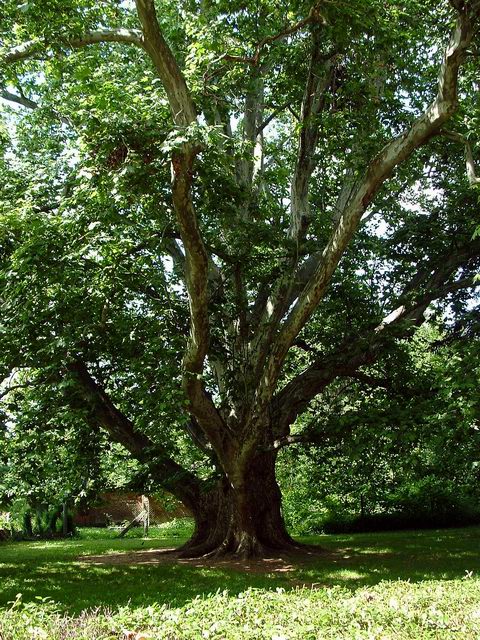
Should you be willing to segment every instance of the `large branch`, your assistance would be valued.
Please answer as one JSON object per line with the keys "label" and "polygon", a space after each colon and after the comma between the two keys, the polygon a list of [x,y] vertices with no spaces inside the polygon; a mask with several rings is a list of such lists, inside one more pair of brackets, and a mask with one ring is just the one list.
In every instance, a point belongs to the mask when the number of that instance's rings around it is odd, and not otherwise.
{"label": "large branch", "polygon": [[[90,45],[107,42],[118,43],[127,43],[142,47],[144,46],[143,37],[141,31],[134,29],[127,29],[120,28],[116,29],[106,29],[87,32],[78,38],[60,38],[55,43],[70,48],[81,48]],[[3,56],[3,64],[10,64],[33,58],[47,50],[53,44],[46,40],[36,39],[19,45],[13,48]]]}
{"label": "large branch", "polygon": [[354,339],[349,338],[331,355],[317,358],[307,369],[292,380],[276,395],[273,401],[274,424],[278,426],[278,434],[287,434],[289,425],[306,409],[313,398],[320,393],[338,377],[350,377],[356,374],[359,368],[375,362],[393,338],[404,338],[425,321],[424,312],[432,301],[444,298],[448,295],[460,290],[480,286],[480,281],[473,276],[464,276],[457,280],[449,281],[461,265],[472,260],[477,260],[480,256],[480,240],[471,242],[448,255],[438,258],[413,278],[395,304],[395,308],[372,330]]}
{"label": "large branch", "polygon": [[189,300],[190,314],[190,339],[183,360],[183,386],[191,405],[191,410],[202,427],[218,444],[219,435],[224,425],[211,399],[205,391],[202,379],[205,358],[209,347],[208,289],[209,259],[204,245],[190,194],[194,154],[187,152],[176,155],[173,162],[173,181],[172,188],[174,205],[183,245],[185,249],[185,278]]}
{"label": "large branch", "polygon": [[225,428],[225,424],[206,389],[202,378],[205,360],[209,346],[209,321],[208,312],[209,298],[208,285],[214,266],[205,248],[191,196],[191,188],[193,172],[193,164],[196,151],[186,144],[181,151],[174,154],[172,165],[172,192],[174,208],[185,254],[183,262],[185,270],[185,282],[189,300],[190,334],[183,360],[182,385],[189,403],[189,410],[210,440],[217,453],[222,451],[225,438],[228,432]]}
{"label": "large branch", "polygon": [[291,218],[289,235],[298,245],[303,239],[310,221],[309,186],[311,176],[315,167],[314,156],[318,140],[319,130],[319,124],[318,117],[324,108],[326,91],[330,84],[335,67],[335,54],[326,60],[321,51],[321,33],[318,27],[312,30],[312,50],[309,71],[301,108],[301,128],[299,138],[296,163],[291,188]]}
{"label": "large branch", "polygon": [[200,488],[200,482],[194,475],[182,467],[168,456],[163,448],[150,440],[147,436],[136,430],[131,420],[117,408],[103,388],[92,376],[83,361],[77,360],[68,364],[67,368],[82,394],[88,407],[92,410],[93,417],[109,434],[114,441],[123,445],[137,460],[151,466],[157,480],[167,489],[188,505],[197,498]]}
{"label": "large branch", "polygon": [[165,88],[174,120],[177,125],[188,126],[196,121],[196,110],[190,92],[177,62],[161,31],[157,18],[153,0],[136,0],[136,5],[144,36],[144,47],[152,60]]}
{"label": "large branch", "polygon": [[184,78],[174,57],[160,30],[156,16],[153,0],[136,0],[138,14],[143,30],[118,28],[114,29],[103,29],[90,31],[77,38],[57,38],[54,43],[47,40],[37,39],[23,43],[13,48],[4,55],[2,61],[5,65],[33,58],[47,50],[55,44],[70,48],[80,48],[90,45],[109,42],[133,44],[146,50],[153,62],[161,79],[168,97],[174,120],[176,124],[187,126],[196,120],[196,111]]}
{"label": "large branch", "polygon": [[252,318],[254,322],[252,327],[256,333],[252,351],[252,360],[255,360],[256,378],[261,375],[266,356],[273,336],[290,305],[288,301],[294,284],[289,272],[297,266],[300,254],[300,246],[305,237],[310,220],[309,186],[311,177],[315,167],[314,157],[319,135],[319,116],[325,107],[326,90],[330,84],[335,67],[336,52],[325,55],[321,52],[321,39],[322,31],[316,25],[312,29],[312,45],[309,69],[302,102],[300,119],[301,127],[298,141],[297,154],[291,185],[290,200],[290,220],[289,237],[294,241],[296,248],[294,255],[287,255],[280,267],[282,274],[276,282],[274,287],[264,287],[258,296]]}
{"label": "large branch", "polygon": [[[39,104],[24,95],[19,95],[11,92],[3,88],[0,92],[0,96],[3,100],[17,104],[31,110],[37,110],[40,106]],[[67,118],[63,116],[54,109],[51,109],[51,112],[57,120],[66,125],[72,126],[71,121]]]}
{"label": "large branch", "polygon": [[[422,293],[431,293],[443,288],[451,275],[458,269],[470,261],[480,256],[480,239],[476,239],[462,245],[455,245],[454,250],[447,254],[441,255],[426,263],[415,275],[407,285],[399,299],[398,304],[404,299],[408,300],[417,297]],[[460,282],[466,279],[462,278]]]}
{"label": "large branch", "polygon": [[263,134],[257,132],[263,116],[264,102],[264,82],[261,69],[254,68],[249,75],[249,85],[246,92],[242,128],[243,140],[249,144],[251,152],[236,161],[237,184],[244,194],[242,206],[239,207],[241,215],[244,219],[248,218],[252,194],[253,179],[258,175],[263,164]]}
{"label": "large branch", "polygon": [[[221,450],[223,440],[225,436],[224,423],[205,387],[202,378],[205,358],[209,348],[208,289],[209,273],[212,265],[205,247],[192,199],[191,190],[195,157],[198,150],[192,143],[186,143],[178,150],[174,152],[172,160],[172,192],[174,208],[182,242],[185,252],[185,281],[189,298],[190,316],[190,337],[183,360],[183,387],[190,404],[189,409],[211,441],[217,451]],[[137,10],[144,34],[144,47],[150,56],[161,79],[168,98],[174,121],[177,125],[188,126],[196,122],[196,110],[189,90],[179,66],[160,29],[153,0],[136,0]]]}
{"label": "large branch", "polygon": [[[185,252],[186,285],[189,297],[191,325],[190,338],[183,362],[184,374],[183,379],[185,392],[190,401],[192,412],[217,449],[221,446],[221,431],[224,425],[201,379],[205,357],[208,349],[208,257],[200,232],[191,197],[191,186],[194,160],[197,150],[187,143],[174,155],[172,163],[172,192],[175,211]],[[75,48],[102,42],[128,42],[144,47],[152,60],[165,88],[175,124],[186,127],[196,122],[196,110],[185,80],[175,59],[161,32],[157,19],[153,0],[136,0],[137,10],[143,31],[119,29],[90,32],[77,39],[62,40],[61,44]],[[102,400],[100,404],[105,422],[113,430],[122,423],[124,430],[116,435],[124,439],[125,446],[135,447],[136,438],[132,439],[127,423],[116,416],[115,408]],[[30,58],[45,48],[49,44],[41,41],[33,41],[14,48],[4,56],[4,62],[11,63]],[[82,380],[88,381],[84,370],[77,373]],[[96,397],[102,399],[101,392]]]}
{"label": "large branch", "polygon": [[356,185],[310,279],[303,290],[275,341],[262,378],[263,382],[258,394],[260,406],[267,401],[274,388],[286,354],[296,337],[317,307],[329,284],[332,276],[341,258],[359,225],[365,211],[380,188],[397,166],[405,162],[415,150],[424,144],[441,129],[457,108],[457,88],[459,69],[472,38],[480,9],[470,10],[464,9],[457,18],[455,28],[445,52],[439,75],[438,88],[436,97],[423,114],[417,118],[408,130],[388,143],[373,159]]}
{"label": "large branch", "polygon": [[[185,260],[186,282],[190,302],[191,320],[191,337],[184,360],[185,388],[192,403],[197,405],[195,415],[201,424],[220,420],[212,402],[205,393],[200,379],[208,346],[208,321],[207,306],[208,258],[200,232],[190,193],[194,161],[196,150],[187,144],[173,157],[173,180],[172,189],[174,206],[186,255]],[[196,121],[196,111],[191,96],[179,67],[161,32],[157,19],[153,0],[136,0],[137,9],[143,31],[120,29],[95,31],[84,34],[81,38],[64,40],[60,43],[74,48],[102,42],[130,42],[143,47],[152,59],[166,91],[175,123],[182,126],[188,126]],[[30,58],[46,47],[48,43],[40,41],[33,41],[14,48],[4,56],[4,61],[10,63]]]}

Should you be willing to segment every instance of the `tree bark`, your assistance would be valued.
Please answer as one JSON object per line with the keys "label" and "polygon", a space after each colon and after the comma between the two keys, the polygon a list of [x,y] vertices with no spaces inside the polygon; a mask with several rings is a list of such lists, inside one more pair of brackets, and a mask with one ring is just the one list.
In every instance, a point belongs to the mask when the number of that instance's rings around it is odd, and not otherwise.
{"label": "tree bark", "polygon": [[[257,454],[250,459],[244,467],[243,471],[237,470],[234,479],[225,477],[214,487],[200,496],[192,510],[195,521],[195,529],[192,538],[180,549],[182,556],[187,557],[235,555],[242,558],[265,557],[280,552],[287,552],[300,547],[287,533],[281,510],[281,494],[275,476],[275,453],[270,451]],[[231,468],[235,468],[235,459],[230,459]]]}

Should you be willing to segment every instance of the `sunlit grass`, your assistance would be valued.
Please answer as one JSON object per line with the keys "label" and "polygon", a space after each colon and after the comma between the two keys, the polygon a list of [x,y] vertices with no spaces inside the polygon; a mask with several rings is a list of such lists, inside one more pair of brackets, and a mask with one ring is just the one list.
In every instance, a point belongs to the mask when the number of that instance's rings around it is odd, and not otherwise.
{"label": "sunlit grass", "polygon": [[31,605],[23,605],[20,600],[0,618],[0,636],[5,640],[30,640],[40,638],[51,640],[70,638],[105,640],[123,639],[129,635],[157,640],[196,640],[206,638],[210,640],[338,640],[419,640],[450,639],[477,640],[480,633],[480,580],[454,580],[443,585],[434,581],[415,584],[407,582],[382,582],[371,588],[363,587],[353,592],[344,587],[328,587],[317,589],[249,589],[233,595],[227,589],[205,597],[193,597],[181,606],[145,605],[121,607],[116,609],[85,612],[77,617],[64,617],[52,602],[43,600]]}
{"label": "sunlit grass", "polygon": [[[202,627],[204,617],[214,626],[214,615],[208,607],[226,606],[225,620],[208,638],[269,638],[282,634],[275,608],[285,605],[307,635],[302,636],[290,629],[287,639],[309,637],[395,638],[433,638],[454,637],[475,638],[474,628],[480,618],[480,527],[460,530],[407,532],[310,537],[302,540],[320,545],[325,553],[307,556],[301,562],[291,557],[288,571],[244,572],[238,566],[198,563],[177,563],[173,557],[156,564],[95,564],[85,561],[86,557],[177,547],[184,538],[170,537],[168,529],[152,532],[157,537],[117,539],[104,530],[105,538],[97,531],[69,540],[0,543],[0,612],[0,620],[13,619],[7,612],[19,592],[25,604],[39,602],[38,597],[52,599],[58,612],[85,617],[84,611],[109,606],[116,614],[93,620],[91,624],[118,625],[118,607],[126,607],[125,614],[135,620],[135,616],[146,617],[151,625],[164,623],[165,612],[179,612],[180,616],[193,616],[187,635],[158,636],[153,637],[197,638],[207,628]],[[329,635],[330,614],[314,608],[332,606],[331,593],[338,597],[337,614],[358,629],[349,636]],[[239,635],[225,628],[234,623],[233,603],[246,590],[249,598],[240,601],[250,626]],[[253,614],[249,607],[258,608],[264,629],[272,629],[271,635],[254,635],[255,626]],[[364,604],[372,618],[364,629],[360,612],[363,594],[372,592],[372,600]],[[325,635],[309,635],[308,626],[317,615],[316,625],[325,626]],[[400,602],[401,615],[383,598],[387,591]],[[462,606],[473,598],[477,603],[465,620]],[[228,594],[220,597],[211,595],[226,590]],[[9,639],[0,625],[0,637]],[[415,617],[415,606],[423,617]],[[286,605],[283,592],[291,598]],[[465,634],[451,630],[456,626]],[[24,639],[19,633],[11,638]],[[109,634],[97,637],[117,638]]]}

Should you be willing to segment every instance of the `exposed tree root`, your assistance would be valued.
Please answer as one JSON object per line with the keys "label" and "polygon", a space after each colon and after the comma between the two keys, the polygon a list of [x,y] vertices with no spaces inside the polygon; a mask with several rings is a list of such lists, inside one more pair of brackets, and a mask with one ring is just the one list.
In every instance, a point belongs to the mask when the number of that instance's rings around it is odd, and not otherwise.
{"label": "exposed tree root", "polygon": [[279,539],[266,542],[261,540],[257,536],[253,536],[243,533],[235,535],[230,533],[221,541],[209,539],[200,544],[191,544],[187,543],[178,549],[180,558],[199,558],[206,559],[233,558],[245,560],[252,559],[272,558],[285,555],[308,554],[324,554],[324,549],[320,546],[304,544],[295,540],[288,535]]}

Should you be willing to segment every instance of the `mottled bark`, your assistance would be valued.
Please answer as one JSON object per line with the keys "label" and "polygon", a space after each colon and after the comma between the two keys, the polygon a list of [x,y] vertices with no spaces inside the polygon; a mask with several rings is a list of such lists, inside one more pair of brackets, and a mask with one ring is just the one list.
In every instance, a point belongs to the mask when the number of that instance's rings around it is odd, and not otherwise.
{"label": "mottled bark", "polygon": [[[171,194],[177,226],[185,254],[174,241],[170,248],[178,269],[182,267],[189,300],[190,334],[183,358],[182,379],[196,441],[206,451],[215,452],[217,465],[224,473],[214,486],[207,485],[168,456],[168,449],[148,439],[116,406],[80,360],[67,365],[94,420],[137,459],[149,465],[152,475],[192,511],[196,525],[193,537],[183,548],[184,555],[231,554],[248,557],[286,550],[296,545],[286,531],[281,511],[281,496],[275,477],[275,437],[288,435],[289,424],[307,407],[312,398],[337,377],[354,373],[358,368],[373,361],[384,340],[385,329],[406,320],[419,324],[426,305],[441,292],[466,284],[449,280],[451,263],[427,273],[417,300],[400,300],[392,312],[372,331],[371,340],[364,345],[359,339],[326,361],[317,359],[308,369],[284,386],[272,402],[286,355],[318,306],[369,205],[394,170],[438,133],[456,110],[458,74],[478,22],[478,2],[450,1],[459,13],[452,38],[445,51],[435,99],[404,133],[389,141],[340,191],[334,227],[325,248],[319,247],[301,266],[299,246],[305,238],[310,216],[309,183],[315,169],[314,155],[318,138],[318,116],[322,110],[334,60],[322,60],[318,26],[313,27],[313,52],[303,100],[297,159],[292,171],[289,242],[297,247],[278,262],[275,280],[259,293],[260,307],[255,306],[249,318],[247,306],[250,298],[240,264],[233,271],[237,315],[227,311],[223,317],[238,331],[239,341],[231,341],[237,354],[230,369],[212,351],[210,344],[209,315],[213,305],[209,290],[209,277],[218,267],[207,251],[194,201],[195,160],[200,147],[194,142],[185,142],[173,151]],[[142,31],[118,29],[90,32],[79,38],[59,41],[65,46],[76,48],[102,42],[121,42],[140,46],[147,52],[164,86],[175,127],[192,131],[197,121],[195,105],[181,69],[159,26],[153,0],[135,0]],[[307,18],[258,43],[253,57],[223,56],[227,60],[251,64],[254,76],[245,104],[245,138],[252,148],[252,157],[240,159],[237,183],[246,193],[242,214],[248,218],[255,164],[255,142],[262,131],[263,89],[261,58],[268,45],[310,24],[324,22],[316,7]],[[18,46],[2,56],[6,64],[25,60],[46,49],[48,43],[37,41]],[[207,357],[217,373],[223,402],[217,405],[205,386],[205,364]],[[471,151],[467,146],[467,170],[471,183],[477,184]],[[23,99],[22,105],[34,109],[33,103]],[[236,369],[242,369],[242,386]],[[227,353],[232,344],[222,344]]]}
{"label": "mottled bark", "polygon": [[352,192],[324,250],[319,257],[313,273],[300,294],[291,311],[278,332],[272,344],[255,400],[256,410],[262,412],[270,401],[278,380],[288,350],[319,304],[327,289],[338,264],[358,227],[364,213],[385,181],[389,178],[396,167],[406,161],[416,149],[428,142],[432,136],[436,135],[457,109],[457,90],[459,70],[475,32],[475,23],[478,18],[477,9],[474,15],[465,10],[459,14],[451,39],[445,51],[439,75],[437,95],[422,115],[402,134],[389,142],[371,161]]}
{"label": "mottled bark", "polygon": [[[141,31],[134,29],[129,29],[119,28],[117,29],[104,29],[87,32],[81,36],[76,38],[65,38],[60,40],[60,43],[69,48],[82,48],[86,46],[108,42],[113,43],[125,43],[143,47],[143,39]],[[46,50],[50,43],[41,39],[31,40],[11,49],[3,57],[3,64],[10,64],[26,60]],[[57,40],[54,44],[58,44]]]}
{"label": "mottled bark", "polygon": [[174,122],[179,125],[187,126],[196,121],[196,110],[188,88],[177,62],[160,29],[153,0],[136,0],[137,12],[142,25],[144,45],[158,73],[167,94]]}
{"label": "mottled bark", "polygon": [[322,43],[322,32],[318,26],[312,30],[312,48],[309,72],[305,89],[300,116],[301,122],[301,129],[299,137],[296,163],[291,186],[291,211],[289,235],[297,244],[297,248],[304,239],[311,218],[309,198],[309,189],[311,177],[316,165],[315,158],[315,152],[319,135],[319,116],[325,107],[326,92],[331,82],[335,66],[335,54],[328,59],[321,53]]}
{"label": "mottled bark", "polygon": [[232,554],[244,557],[258,557],[289,550],[299,547],[286,531],[281,509],[281,493],[275,478],[275,451],[267,451],[253,455],[243,469],[235,469],[235,458],[225,463],[233,469],[234,479],[225,477],[213,488],[201,495],[192,510],[195,521],[195,530],[191,539],[181,549],[182,556],[193,557],[209,555],[218,556]]}

